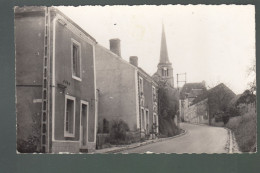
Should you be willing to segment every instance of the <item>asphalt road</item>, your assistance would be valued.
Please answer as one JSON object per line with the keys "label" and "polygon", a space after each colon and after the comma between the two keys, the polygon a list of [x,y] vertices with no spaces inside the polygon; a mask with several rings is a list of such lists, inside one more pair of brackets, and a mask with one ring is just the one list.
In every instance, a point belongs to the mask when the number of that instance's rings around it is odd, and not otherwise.
{"label": "asphalt road", "polygon": [[228,139],[228,132],[226,129],[218,127],[214,127],[197,125],[182,123],[180,128],[187,130],[187,134],[185,134],[185,135],[168,140],[154,143],[136,148],[123,151],[120,153],[151,153],[149,152],[156,153],[180,153],[178,154],[185,153],[225,153],[229,152],[225,149]]}

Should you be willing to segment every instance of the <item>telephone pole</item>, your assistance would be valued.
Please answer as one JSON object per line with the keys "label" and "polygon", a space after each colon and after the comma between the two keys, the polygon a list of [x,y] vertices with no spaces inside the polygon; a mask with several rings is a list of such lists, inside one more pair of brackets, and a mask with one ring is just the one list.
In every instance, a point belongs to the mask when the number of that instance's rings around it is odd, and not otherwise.
{"label": "telephone pole", "polygon": [[[179,83],[183,83],[186,84],[186,73],[181,73],[177,74],[177,88],[179,91]],[[183,80],[179,80],[179,76],[184,76],[184,79]]]}

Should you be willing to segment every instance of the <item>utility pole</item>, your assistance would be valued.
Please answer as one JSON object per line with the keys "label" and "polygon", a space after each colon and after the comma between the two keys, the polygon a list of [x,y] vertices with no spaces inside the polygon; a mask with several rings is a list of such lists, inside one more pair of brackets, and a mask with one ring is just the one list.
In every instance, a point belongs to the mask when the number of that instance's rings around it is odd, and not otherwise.
{"label": "utility pole", "polygon": [[[179,83],[183,83],[186,84],[186,73],[181,73],[177,74],[177,88],[179,91]],[[179,80],[179,76],[184,76],[184,79],[183,80]]]}

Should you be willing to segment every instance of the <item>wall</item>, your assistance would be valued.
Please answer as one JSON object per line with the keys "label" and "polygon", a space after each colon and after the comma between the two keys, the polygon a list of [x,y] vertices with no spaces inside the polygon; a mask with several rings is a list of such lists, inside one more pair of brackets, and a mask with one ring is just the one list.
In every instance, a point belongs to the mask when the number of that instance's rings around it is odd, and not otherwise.
{"label": "wall", "polygon": [[[143,91],[144,103],[142,106],[140,100],[139,102],[140,106],[139,111],[139,116],[141,117],[141,107],[145,108],[144,109],[144,114],[146,117],[146,113],[145,111],[148,110],[149,112],[149,119],[147,120],[145,116],[145,121],[146,123],[148,120],[148,128],[147,130],[147,126],[145,130],[143,130],[144,133],[149,134],[153,131],[153,126],[152,126],[155,121],[159,122],[158,121],[158,113],[156,108],[156,110],[152,109],[154,108],[154,104],[152,88],[154,85],[156,91],[157,89],[157,87],[154,83],[153,85],[152,78],[149,76],[148,76],[140,70],[139,71],[139,75],[143,80]],[[157,120],[154,120],[153,116],[155,112],[156,114]],[[140,85],[139,88],[139,99],[141,95],[140,90]],[[142,121],[140,117],[140,123],[142,123]],[[156,95],[157,97],[157,94]]]}
{"label": "wall", "polygon": [[[44,38],[44,8],[33,8],[39,11],[33,11],[29,13],[23,13],[20,9],[16,9],[15,20],[15,32],[16,74],[16,100],[17,122],[17,143],[19,140],[23,140],[27,141],[29,136],[34,136],[40,140],[40,135],[39,131],[40,123],[42,100],[42,78],[43,74]],[[40,143],[35,143],[35,151],[39,151]]]}
{"label": "wall", "polygon": [[[74,152],[78,150],[80,140],[80,115],[81,101],[87,102],[89,107],[87,129],[88,130],[87,137],[88,140],[87,145],[89,149],[95,148],[95,135],[96,131],[95,127],[96,119],[95,120],[96,112],[95,78],[94,53],[94,42],[83,37],[84,33],[79,30],[74,24],[61,15],[52,10],[52,16],[57,16],[59,20],[52,19],[53,22],[51,26],[52,32],[52,47],[51,54],[53,54],[53,62],[55,65],[53,70],[54,84],[55,88],[53,92],[55,98],[53,102],[54,109],[53,120],[53,152],[66,151]],[[75,97],[76,101],[75,128],[75,137],[65,137],[64,133],[65,103],[65,95]],[[72,76],[72,39],[79,43],[81,52],[80,67],[81,65],[81,80],[74,79]],[[58,86],[64,86],[67,88],[60,87]],[[62,22],[59,22],[61,18]]]}
{"label": "wall", "polygon": [[137,97],[136,84],[137,73],[136,68],[116,55],[105,48],[97,44],[95,53],[96,57],[97,89],[99,89],[99,116],[98,121],[99,129],[103,129],[103,120],[104,118],[108,120],[110,125],[111,125],[113,119],[121,119],[125,121],[128,125],[131,131],[135,131],[137,128]]}
{"label": "wall", "polygon": [[[206,99],[196,104],[189,106],[187,106],[183,108],[184,114],[184,121],[192,123],[201,124],[209,124],[208,104],[208,100]],[[184,104],[187,105],[187,104],[188,103]]]}

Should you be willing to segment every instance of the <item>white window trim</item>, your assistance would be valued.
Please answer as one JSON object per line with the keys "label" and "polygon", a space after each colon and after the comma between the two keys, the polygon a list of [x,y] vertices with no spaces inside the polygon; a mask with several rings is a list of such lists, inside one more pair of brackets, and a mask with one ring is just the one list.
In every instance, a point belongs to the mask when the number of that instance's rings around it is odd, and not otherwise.
{"label": "white window trim", "polygon": [[[81,76],[82,76],[81,71],[81,44],[77,41],[75,39],[71,38],[71,66],[72,78],[79,81],[82,81]],[[73,74],[73,45],[77,45],[79,49],[79,77],[74,75]]]}
{"label": "white window trim", "polygon": [[143,92],[143,78],[139,76],[139,82],[138,80],[139,84],[140,84],[140,79],[142,81],[142,85],[140,85],[140,89],[140,92]]}
{"label": "white window trim", "polygon": [[[69,96],[70,95],[65,95],[65,104],[64,119],[64,137],[75,137],[75,122],[76,106],[76,101],[75,97]],[[66,130],[66,116],[67,104],[67,100],[73,100],[74,105],[73,120],[73,133],[68,133]]]}
{"label": "white window trim", "polygon": [[152,86],[152,95],[153,103],[154,101],[156,97],[156,96],[154,98],[154,93],[156,95],[156,90],[155,86]]}
{"label": "white window trim", "polygon": [[[150,128],[146,129],[146,125],[148,124],[148,128],[150,126],[149,119],[150,119],[149,116],[150,118],[149,113],[149,109],[145,109],[145,128],[146,130],[150,130],[148,129]],[[148,119],[147,121],[147,116],[148,115]],[[147,113],[147,114],[146,114],[146,113]]]}
{"label": "white window trim", "polygon": [[145,112],[143,107],[141,107],[141,130],[146,128],[144,126],[143,128],[143,124],[142,113],[143,112],[144,119],[144,123],[145,125]]}
{"label": "white window trim", "polygon": [[158,134],[159,130],[159,126],[158,115],[155,113],[153,113],[153,123],[154,125],[154,122],[157,127],[156,126],[156,131]]}
{"label": "white window trim", "polygon": [[86,126],[87,130],[87,134],[86,135],[87,141],[85,142],[87,142],[86,146],[87,146],[89,141],[88,140],[88,124],[89,120],[88,122],[89,114],[89,103],[86,101],[81,100],[80,105],[80,145],[82,148],[82,139],[83,141],[82,136],[82,107],[83,103],[85,105],[87,105],[87,118],[86,116],[87,121]]}

